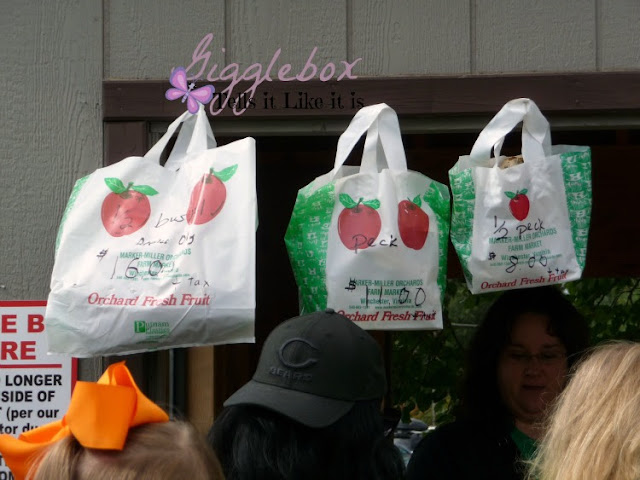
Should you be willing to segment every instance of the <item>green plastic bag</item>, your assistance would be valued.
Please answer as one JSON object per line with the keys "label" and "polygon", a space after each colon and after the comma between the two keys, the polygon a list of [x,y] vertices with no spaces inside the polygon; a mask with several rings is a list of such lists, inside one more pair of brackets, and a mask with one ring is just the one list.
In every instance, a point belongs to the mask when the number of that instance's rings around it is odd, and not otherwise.
{"label": "green plastic bag", "polygon": [[[470,155],[461,157],[449,173],[453,198],[451,229],[451,239],[460,260],[469,289],[473,293],[532,287],[566,282],[579,279],[585,266],[592,197],[590,148],[582,146],[551,145],[549,124],[533,101],[525,98],[509,101],[479,135]],[[523,122],[522,137],[522,163],[505,168],[505,157],[499,156],[504,137],[521,121]],[[494,159],[490,156],[492,147],[495,154]]]}
{"label": "green plastic bag", "polygon": [[[285,238],[290,260],[299,289],[301,314],[329,307],[350,318],[366,329],[434,329],[442,327],[442,301],[446,280],[450,201],[448,188],[418,172],[408,171],[396,113],[384,103],[360,109],[339,141],[334,168],[299,191]],[[367,135],[361,167],[343,166],[344,161],[365,131]]]}

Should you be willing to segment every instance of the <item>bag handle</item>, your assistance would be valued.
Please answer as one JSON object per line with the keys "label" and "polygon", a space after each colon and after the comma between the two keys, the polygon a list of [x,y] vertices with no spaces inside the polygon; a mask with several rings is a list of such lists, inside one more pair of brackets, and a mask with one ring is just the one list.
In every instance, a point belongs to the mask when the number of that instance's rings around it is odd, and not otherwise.
{"label": "bag handle", "polygon": [[374,121],[370,128],[368,129],[363,150],[360,169],[360,173],[376,173],[388,166],[388,162],[385,161],[385,156],[384,149],[380,141],[378,121]]}
{"label": "bag handle", "polygon": [[477,166],[484,165],[491,157],[491,149],[494,148],[494,156],[498,157],[506,135],[522,121],[522,151],[523,159],[532,161],[541,160],[551,155],[551,140],[549,123],[532,100],[525,98],[510,100],[493,118],[481,132],[472,149],[470,156],[471,164]]}
{"label": "bag handle", "polygon": [[378,148],[378,144],[382,147],[387,166],[392,170],[407,171],[406,158],[402,141],[398,119],[395,111],[386,104],[382,103],[362,108],[358,111],[343,134],[339,138],[334,165],[333,174],[335,175],[346,160],[348,156],[364,133],[367,132],[360,172],[378,172],[377,160],[382,152]]}
{"label": "bag handle", "polygon": [[170,124],[166,132],[161,138],[143,157],[153,161],[159,164],[162,153],[178,127],[182,124],[182,127],[178,135],[174,147],[165,164],[165,168],[176,170],[180,168],[186,156],[194,152],[206,150],[210,148],[215,148],[217,144],[207,117],[202,104],[195,115],[186,111],[179,117]]}
{"label": "bag handle", "polygon": [[176,142],[165,164],[165,168],[177,170],[181,167],[187,155],[195,152],[207,150],[216,147],[217,143],[202,104],[201,104],[197,114],[187,119],[183,124],[177,137]]}

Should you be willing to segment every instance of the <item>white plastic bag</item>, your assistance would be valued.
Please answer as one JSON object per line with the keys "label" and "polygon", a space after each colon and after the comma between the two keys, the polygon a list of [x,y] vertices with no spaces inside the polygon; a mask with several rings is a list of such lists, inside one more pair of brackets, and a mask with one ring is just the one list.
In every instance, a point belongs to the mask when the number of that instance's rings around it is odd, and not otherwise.
{"label": "white plastic bag", "polygon": [[[333,170],[315,180],[299,192],[285,240],[300,293],[301,312],[306,313],[329,307],[345,315],[366,329],[436,329],[442,327],[442,299],[445,287],[449,218],[449,193],[446,187],[420,173],[408,170],[397,117],[394,111],[384,104],[361,108],[339,140]],[[343,166],[344,162],[365,131],[367,135],[361,167]]]}
{"label": "white plastic bag", "polygon": [[[469,289],[473,293],[540,286],[579,279],[584,268],[590,218],[591,196],[590,151],[589,147],[558,145],[552,147],[549,124],[533,101],[524,98],[509,101],[483,130],[474,145],[470,155],[461,157],[449,173],[453,197],[451,239],[460,259]],[[499,155],[505,136],[522,121],[522,163],[508,168],[500,168],[505,158]],[[490,156],[492,147],[496,157]]]}
{"label": "white plastic bag", "polygon": [[[255,141],[249,137],[218,148],[202,107],[196,116],[186,112],[170,125],[167,132],[144,157],[129,157],[113,165],[99,169],[76,183],[59,228],[55,261],[45,319],[50,351],[82,357],[139,352],[174,347],[254,341],[255,291],[255,235],[257,220],[255,177]],[[160,165],[160,156],[173,134],[184,121],[183,127],[165,167]]]}

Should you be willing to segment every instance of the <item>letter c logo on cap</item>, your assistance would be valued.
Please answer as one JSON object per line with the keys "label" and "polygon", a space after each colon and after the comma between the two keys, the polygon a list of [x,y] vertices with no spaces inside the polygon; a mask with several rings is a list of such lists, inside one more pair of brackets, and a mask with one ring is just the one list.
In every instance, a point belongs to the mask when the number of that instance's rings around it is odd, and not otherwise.
{"label": "letter c logo on cap", "polygon": [[[282,344],[278,352],[280,360],[284,365],[290,368],[295,369],[299,369],[306,368],[317,363],[319,360],[311,355],[311,350],[320,351],[316,347],[306,340],[301,338],[291,338]],[[300,342],[308,346],[310,349],[300,349],[299,352],[303,352],[308,354],[308,358],[303,361],[299,361],[296,363],[290,361],[286,359],[284,354],[287,347],[295,342]]]}

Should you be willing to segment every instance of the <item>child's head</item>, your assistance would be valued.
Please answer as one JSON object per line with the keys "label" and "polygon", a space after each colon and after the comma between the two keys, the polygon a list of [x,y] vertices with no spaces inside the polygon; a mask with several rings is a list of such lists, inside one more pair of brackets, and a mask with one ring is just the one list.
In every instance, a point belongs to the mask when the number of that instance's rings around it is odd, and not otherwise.
{"label": "child's head", "polygon": [[194,427],[189,422],[170,422],[145,424],[131,429],[128,434],[125,446],[122,450],[99,450],[82,447],[73,436],[69,436],[52,445],[44,454],[27,478],[31,480],[43,480],[56,478],[62,480],[137,480],[152,479],[156,480],[186,478],[193,480],[223,479],[224,477],[214,453]]}
{"label": "child's head", "polygon": [[191,480],[208,479],[223,479],[219,463],[202,436],[187,422],[170,422],[167,414],[140,391],[123,362],[110,365],[97,383],[80,381],[76,383],[68,410],[63,418],[23,433],[18,438],[8,435],[0,435],[0,451],[16,480],[58,479],[62,480],[163,479],[187,478]]}

